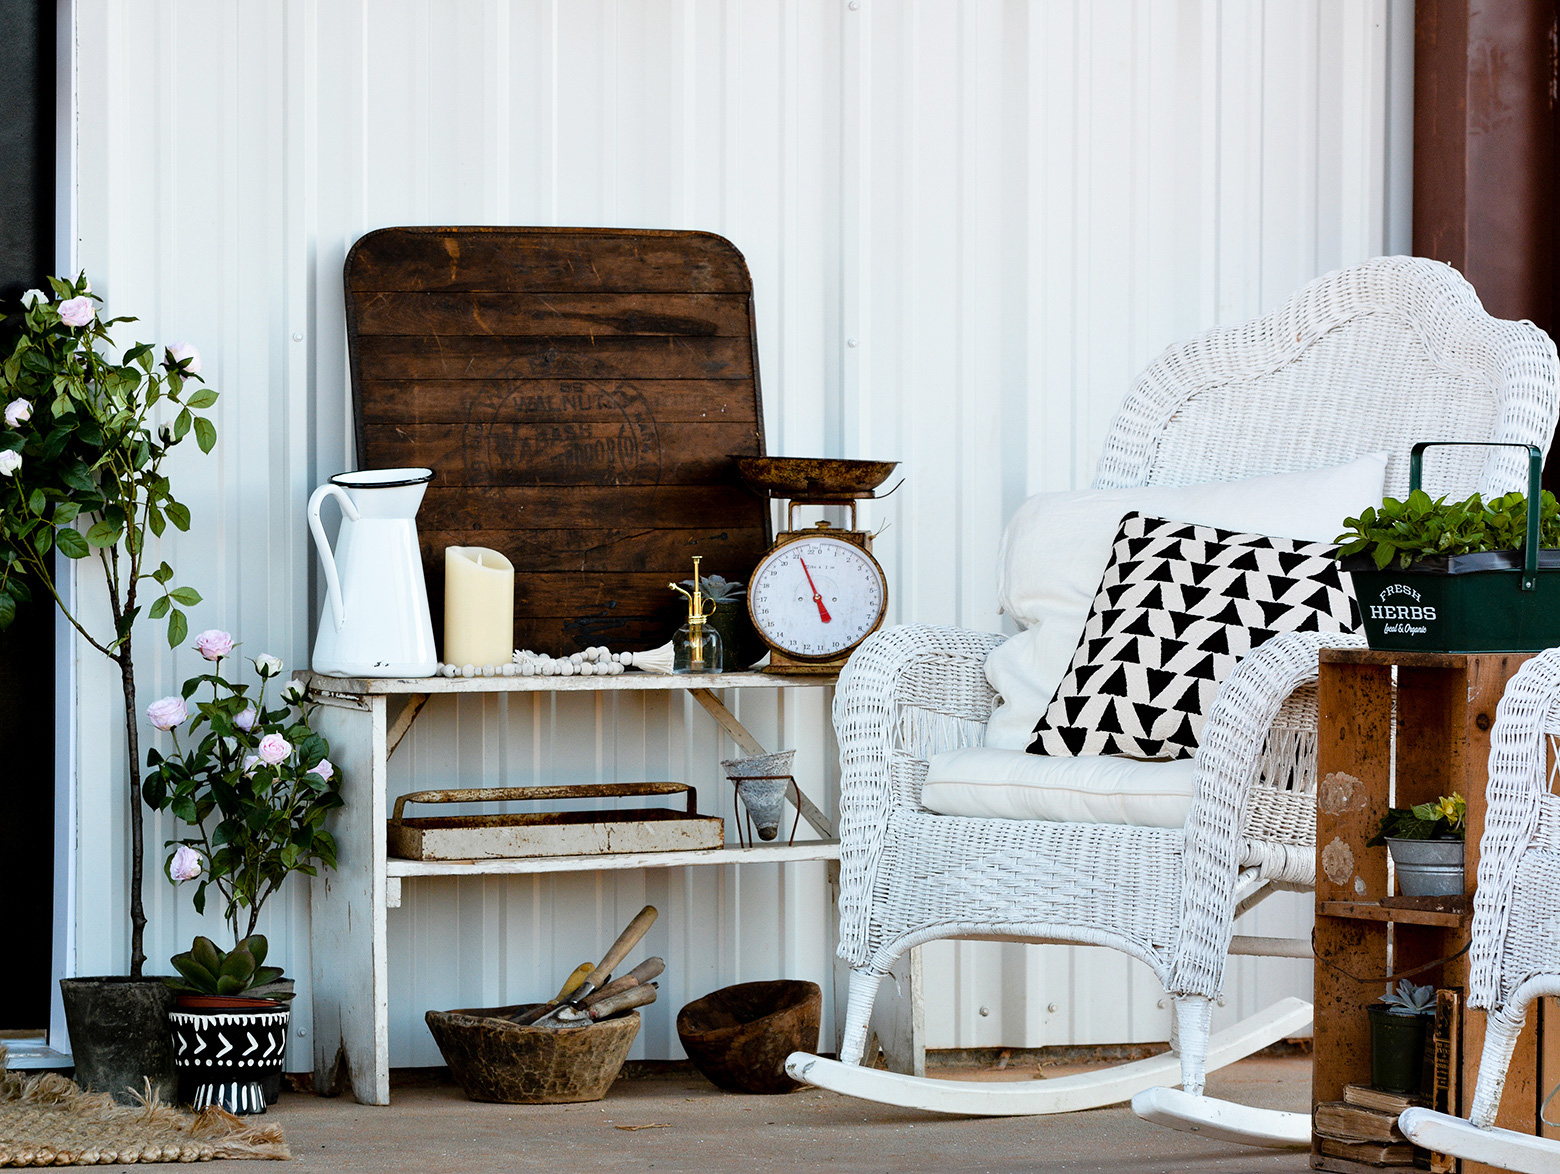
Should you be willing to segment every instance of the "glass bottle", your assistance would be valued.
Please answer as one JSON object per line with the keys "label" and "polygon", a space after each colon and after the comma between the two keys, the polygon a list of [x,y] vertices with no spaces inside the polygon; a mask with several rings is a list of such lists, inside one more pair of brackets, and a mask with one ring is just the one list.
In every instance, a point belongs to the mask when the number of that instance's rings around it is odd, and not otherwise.
{"label": "glass bottle", "polygon": [[693,589],[691,593],[674,583],[668,585],[689,600],[687,622],[673,635],[673,674],[710,674],[723,672],[723,652],[720,637],[706,622],[717,606],[713,600],[707,600],[702,592],[700,573],[701,556],[694,556]]}

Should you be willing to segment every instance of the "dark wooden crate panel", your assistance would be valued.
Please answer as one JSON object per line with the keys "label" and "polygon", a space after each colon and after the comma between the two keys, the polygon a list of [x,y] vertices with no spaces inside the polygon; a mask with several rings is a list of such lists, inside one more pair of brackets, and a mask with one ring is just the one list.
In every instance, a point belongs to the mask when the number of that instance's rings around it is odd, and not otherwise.
{"label": "dark wooden crate panel", "polygon": [[746,580],[771,540],[767,502],[743,489],[731,457],[765,453],[749,275],[741,253],[721,237],[698,232],[516,228],[392,228],[369,234],[356,243],[346,262],[347,310],[359,467],[427,466],[435,472],[418,519],[435,628],[442,629],[444,548],[477,544],[501,550],[517,565],[516,644],[558,654],[597,644],[636,650],[665,642],[684,612],[667,583],[690,575],[692,554],[703,555],[705,572]]}

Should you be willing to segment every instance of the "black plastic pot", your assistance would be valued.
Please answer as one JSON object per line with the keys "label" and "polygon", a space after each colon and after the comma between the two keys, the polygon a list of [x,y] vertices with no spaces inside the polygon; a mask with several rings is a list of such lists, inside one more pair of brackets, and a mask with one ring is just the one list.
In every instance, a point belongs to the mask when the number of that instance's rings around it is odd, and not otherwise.
{"label": "black plastic pot", "polygon": [[705,623],[720,636],[725,671],[742,671],[761,658],[768,650],[756,632],[749,615],[745,599],[737,599],[719,605]]}
{"label": "black plastic pot", "polygon": [[1415,1093],[1420,1090],[1427,1039],[1433,1019],[1430,1015],[1397,1013],[1384,1005],[1372,1005],[1367,1008],[1371,1035],[1371,1083],[1373,1088],[1394,1093]]}
{"label": "black plastic pot", "polygon": [[76,1083],[85,1090],[111,1093],[122,1104],[134,1104],[150,1080],[152,1091],[164,1102],[174,1102],[177,1092],[176,1072],[168,1031],[168,1016],[176,997],[160,977],[131,978],[114,976],[60,979],[61,993],[74,1063]]}

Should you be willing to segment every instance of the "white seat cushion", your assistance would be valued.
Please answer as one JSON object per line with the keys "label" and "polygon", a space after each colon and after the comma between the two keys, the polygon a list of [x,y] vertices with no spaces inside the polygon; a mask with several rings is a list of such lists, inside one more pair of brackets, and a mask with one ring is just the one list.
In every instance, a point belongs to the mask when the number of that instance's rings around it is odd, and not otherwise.
{"label": "white seat cushion", "polygon": [[1047,757],[1010,749],[971,746],[933,756],[922,797],[923,805],[937,814],[1171,828],[1183,827],[1196,789],[1193,759],[1159,762],[1109,756]]}
{"label": "white seat cushion", "polygon": [[1344,519],[1382,500],[1387,453],[1364,455],[1346,464],[1318,470],[1179,487],[1155,486],[1038,494],[1027,500],[1007,526],[999,553],[998,599],[1002,609],[1026,629],[1003,644],[987,661],[987,678],[1001,698],[985,732],[987,747],[1026,747],[1068,668],[1109,560],[1121,518],[1131,512],[1234,531],[1328,543],[1342,531]]}

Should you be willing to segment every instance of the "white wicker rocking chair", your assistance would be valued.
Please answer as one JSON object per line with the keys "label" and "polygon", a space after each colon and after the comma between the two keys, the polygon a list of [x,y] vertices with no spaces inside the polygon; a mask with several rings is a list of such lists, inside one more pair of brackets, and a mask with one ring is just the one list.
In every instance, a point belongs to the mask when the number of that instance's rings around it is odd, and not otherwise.
{"label": "white wicker rocking chair", "polygon": [[1485,829],[1482,835],[1471,938],[1469,1006],[1488,1011],[1487,1028],[1469,1120],[1418,1108],[1401,1113],[1398,1124],[1409,1140],[1434,1151],[1528,1174],[1549,1174],[1560,1169],[1560,1143],[1493,1126],[1511,1059],[1532,1002],[1539,997],[1560,995],[1560,798],[1551,789],[1557,775],[1548,768],[1548,749],[1560,746],[1560,649],[1550,649],[1526,663],[1507,685],[1492,728]]}
{"label": "white wicker rocking chair", "polygon": [[[1274,890],[1314,888],[1315,682],[1321,645],[1360,643],[1358,637],[1297,634],[1275,637],[1252,653],[1226,681],[1205,726],[1196,760],[1197,793],[1184,829],[939,816],[919,804],[930,756],[981,741],[995,700],[983,667],[1002,635],[912,624],[880,632],[857,649],[840,679],[833,712],[842,759],[840,955],[852,968],[840,1061],[793,1053],[787,1069],[798,1080],[881,1103],[989,1115],[1052,1113],[1121,1102],[1144,1088],[1176,1083],[1200,1098],[1206,1071],[1234,1061],[1309,1024],[1310,1004],[1292,998],[1210,1038],[1210,1024],[1236,917]],[[1371,452],[1389,451],[1387,493],[1404,495],[1411,443],[1442,438],[1502,440],[1547,445],[1560,401],[1555,345],[1531,324],[1492,320],[1462,277],[1444,264],[1389,256],[1319,278],[1265,318],[1172,347],[1139,377],[1112,424],[1093,487],[1190,484],[1325,467]],[[1109,945],[1147,963],[1175,1002],[1174,1056],[1133,1062],[1105,1072],[1015,1085],[941,1081],[860,1067],[877,986],[904,951],[938,937]],[[1426,485],[1433,493],[1505,492],[1525,486],[1523,463],[1510,449],[1453,449]],[[1241,952],[1309,956],[1309,944],[1251,939]],[[1271,1142],[1286,1143],[1292,1128],[1281,1124]]]}

